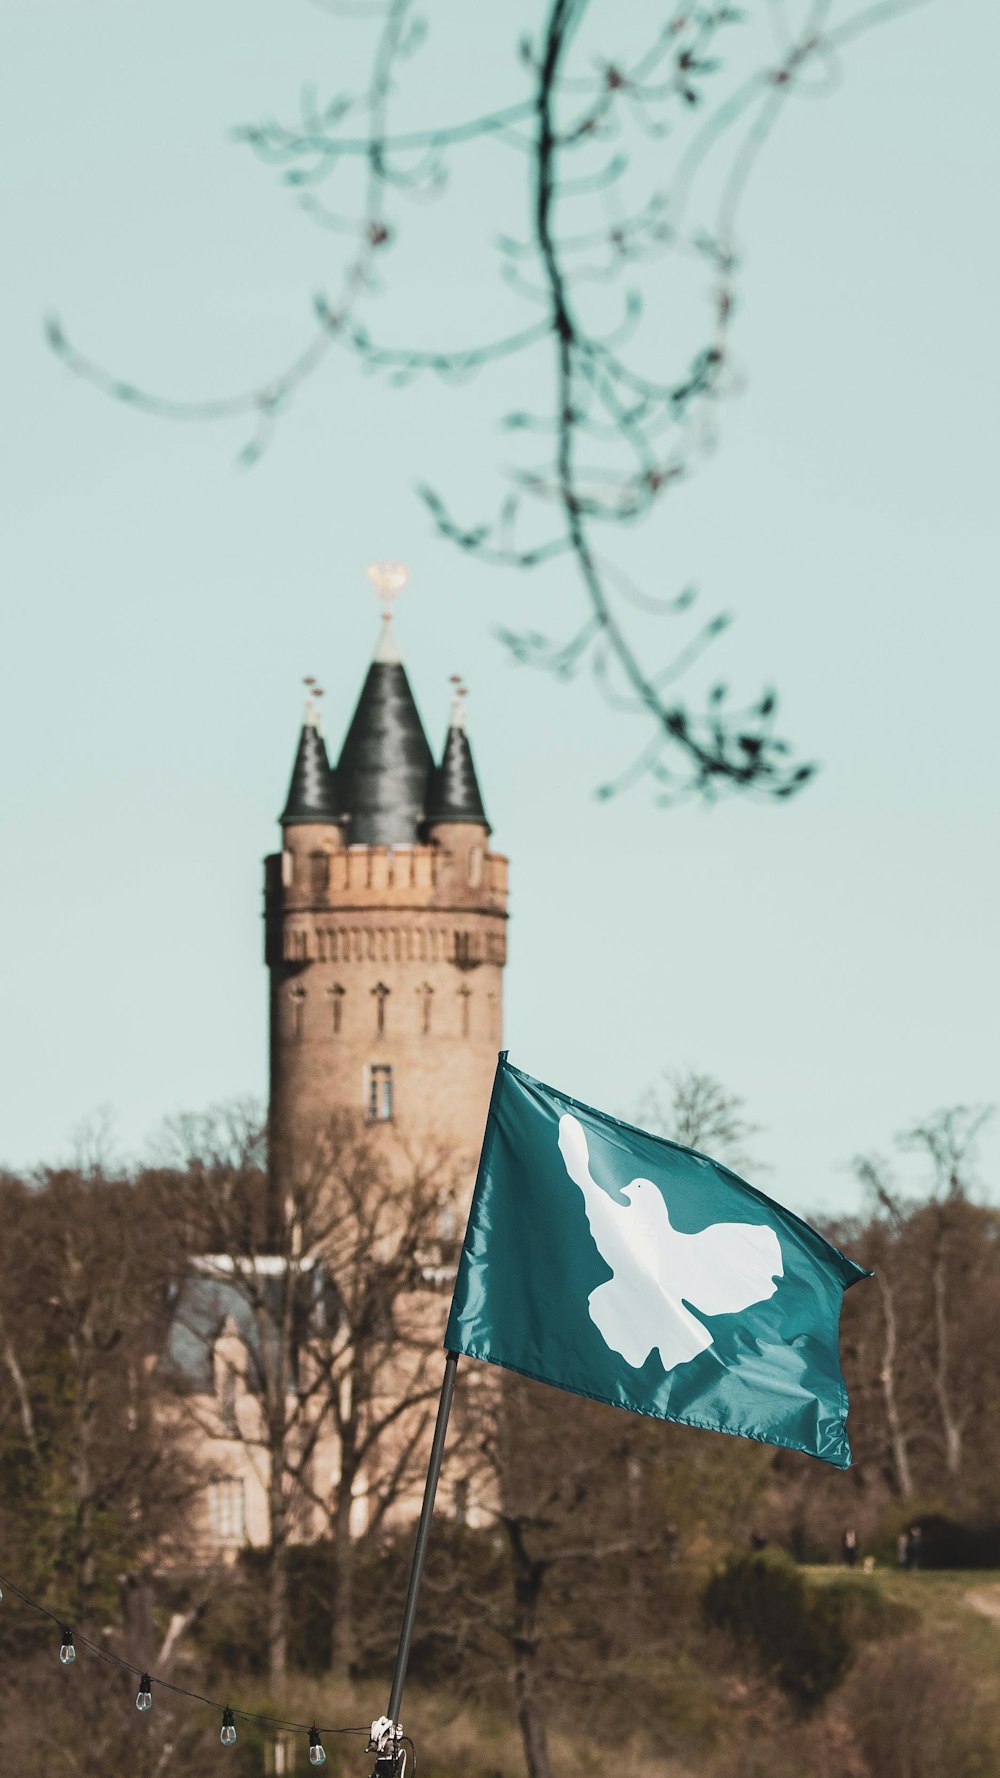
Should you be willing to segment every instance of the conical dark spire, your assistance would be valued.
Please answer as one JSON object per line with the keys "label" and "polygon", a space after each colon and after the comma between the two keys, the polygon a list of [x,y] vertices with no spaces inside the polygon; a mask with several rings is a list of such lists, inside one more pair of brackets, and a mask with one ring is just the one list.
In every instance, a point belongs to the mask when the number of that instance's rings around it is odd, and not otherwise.
{"label": "conical dark spire", "polygon": [[318,705],[311,694],[308,700],[285,807],[281,816],[282,825],[317,823],[336,823],[340,818],[336,786],[319,726]]}
{"label": "conical dark spire", "polygon": [[428,823],[479,823],[489,832],[490,828],[485,812],[466,731],[464,693],[460,687],[455,696],[441,764],[433,774],[427,800],[426,819]]}
{"label": "conical dark spire", "polygon": [[419,838],[433,759],[393,636],[391,623],[387,619],[348,730],[337,769],[339,800],[348,822],[347,839],[350,844],[413,844]]}

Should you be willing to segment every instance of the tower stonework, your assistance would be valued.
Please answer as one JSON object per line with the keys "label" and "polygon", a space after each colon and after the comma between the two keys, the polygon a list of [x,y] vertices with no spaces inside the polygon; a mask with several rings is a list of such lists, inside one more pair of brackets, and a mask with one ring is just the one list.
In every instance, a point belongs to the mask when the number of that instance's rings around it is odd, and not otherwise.
{"label": "tower stonework", "polygon": [[441,764],[435,766],[387,619],[335,769],[329,765],[314,699],[307,708],[282,821],[283,845],[265,864],[266,960],[270,977],[270,1135],[272,1170],[281,1178],[307,1167],[318,1137],[334,1113],[345,1112],[392,1129],[406,1147],[440,1143],[473,1166],[481,1143],[496,1060],[503,1041],[503,971],[506,958],[507,859],[489,850],[489,831],[467,737],[461,695],[455,700]]}

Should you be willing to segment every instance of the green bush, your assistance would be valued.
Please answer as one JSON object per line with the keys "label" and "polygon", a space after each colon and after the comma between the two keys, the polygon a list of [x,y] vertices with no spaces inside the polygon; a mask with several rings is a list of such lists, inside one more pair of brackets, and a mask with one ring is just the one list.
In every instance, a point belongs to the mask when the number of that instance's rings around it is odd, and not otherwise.
{"label": "green bush", "polygon": [[703,1609],[708,1624],[724,1632],[768,1674],[801,1710],[813,1709],[837,1687],[850,1665],[856,1649],[848,1625],[848,1605],[843,1588],[809,1589],[791,1560],[781,1555],[750,1554],[732,1557],[710,1580],[703,1595]]}

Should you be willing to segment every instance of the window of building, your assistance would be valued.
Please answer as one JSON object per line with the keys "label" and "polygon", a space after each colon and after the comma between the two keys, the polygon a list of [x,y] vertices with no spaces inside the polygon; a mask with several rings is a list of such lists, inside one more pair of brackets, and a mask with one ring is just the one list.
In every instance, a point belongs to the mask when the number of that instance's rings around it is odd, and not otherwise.
{"label": "window of building", "polygon": [[379,981],[371,991],[376,1000],[376,1038],[382,1038],[385,1033],[385,1009],[390,990],[383,982]]}
{"label": "window of building", "polygon": [[300,984],[296,984],[289,989],[289,999],[291,1010],[291,1036],[297,1040],[301,1038],[303,1033],[303,1019],[306,991]]}
{"label": "window of building", "polygon": [[467,1478],[462,1477],[457,1479],[454,1484],[453,1501],[454,1518],[458,1525],[463,1526],[468,1523],[469,1503],[469,1483]]}
{"label": "window of building", "polygon": [[468,1038],[470,1030],[470,1006],[471,990],[463,985],[458,991],[461,1007],[461,1035]]}
{"label": "window of building", "polygon": [[430,1033],[433,996],[434,991],[430,983],[424,982],[417,991],[420,998],[421,1010],[421,1028],[422,1034],[426,1035]]}
{"label": "window of building", "polygon": [[328,988],[327,992],[330,998],[332,1010],[332,1029],[334,1037],[339,1035],[342,1029],[343,1003],[345,991],[342,985],[336,983]]}
{"label": "window of building", "polygon": [[243,1478],[225,1478],[210,1485],[208,1492],[209,1498],[209,1519],[211,1535],[216,1542],[228,1544],[242,1544],[245,1540],[245,1493]]}
{"label": "window of building", "polygon": [[391,1065],[377,1064],[369,1067],[368,1094],[368,1118],[370,1122],[392,1121],[393,1116],[393,1082]]}

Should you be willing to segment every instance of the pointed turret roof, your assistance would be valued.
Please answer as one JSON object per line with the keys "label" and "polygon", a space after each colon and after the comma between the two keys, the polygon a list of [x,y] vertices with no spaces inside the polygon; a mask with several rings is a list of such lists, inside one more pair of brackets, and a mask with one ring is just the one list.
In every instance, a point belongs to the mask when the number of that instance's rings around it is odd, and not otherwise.
{"label": "pointed turret roof", "polygon": [[441,764],[433,774],[427,800],[426,818],[428,823],[479,823],[490,831],[476,774],[466,728],[465,693],[460,686],[455,695]]}
{"label": "pointed turret roof", "polygon": [[347,842],[354,844],[414,844],[419,838],[433,758],[397,647],[389,616],[383,620],[379,642],[346,736],[337,769],[339,800],[344,815],[348,820]]}
{"label": "pointed turret roof", "polygon": [[336,823],[340,818],[336,786],[320,727],[318,705],[312,692],[308,698],[286,803],[280,819],[282,825],[318,823]]}

